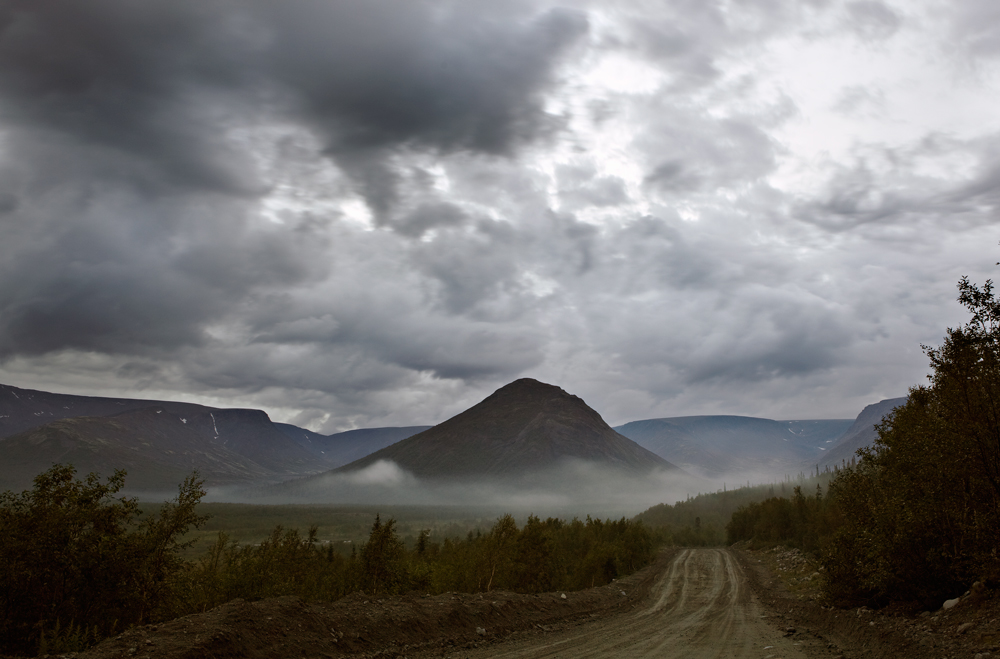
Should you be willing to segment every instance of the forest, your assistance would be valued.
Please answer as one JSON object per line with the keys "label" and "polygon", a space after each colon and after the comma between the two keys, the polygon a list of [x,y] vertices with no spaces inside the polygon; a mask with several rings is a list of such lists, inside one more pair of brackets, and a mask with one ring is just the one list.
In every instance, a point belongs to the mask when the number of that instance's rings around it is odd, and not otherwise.
{"label": "forest", "polygon": [[959,302],[971,313],[971,319],[959,328],[949,328],[941,347],[922,346],[930,361],[929,384],[910,388],[908,401],[883,420],[874,445],[861,451],[858,463],[837,472],[826,495],[796,490],[790,499],[774,497],[736,509],[727,527],[728,542],[784,543],[817,553],[824,568],[827,597],[840,606],[897,604],[919,607],[938,607],[943,600],[960,595],[978,582],[995,587],[1000,581],[1000,311],[991,280],[980,287],[963,278],[959,281]]}
{"label": "forest", "polygon": [[376,599],[413,591],[423,594],[501,590],[525,593],[580,589],[603,585],[648,565],[665,538],[637,520],[529,518],[520,528],[510,514],[499,516],[488,530],[435,540],[426,529],[408,544],[399,536],[394,519],[375,518],[365,543],[347,555],[317,538],[316,526],[304,533],[278,526],[260,543],[240,544],[220,531],[211,547],[196,560],[184,560],[192,541],[183,539],[190,530],[204,525],[207,518],[196,511],[205,491],[195,475],[180,485],[178,496],[155,513],[143,516],[135,499],[117,496],[126,474],[119,470],[104,483],[94,474],[78,480],[72,466],[58,465],[37,477],[32,491],[0,494],[0,603],[0,653],[39,655],[80,650],[129,627],[203,611],[236,598],[250,600],[289,595],[312,601],[333,601],[358,590]]}

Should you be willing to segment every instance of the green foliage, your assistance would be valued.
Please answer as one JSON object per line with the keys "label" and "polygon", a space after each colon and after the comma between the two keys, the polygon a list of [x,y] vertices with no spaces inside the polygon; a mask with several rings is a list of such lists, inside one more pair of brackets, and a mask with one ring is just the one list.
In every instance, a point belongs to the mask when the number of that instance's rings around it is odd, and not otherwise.
{"label": "green foliage", "polygon": [[834,481],[832,492],[841,511],[841,523],[823,560],[830,577],[829,594],[834,600],[845,603],[908,600],[932,605],[965,590],[975,580],[1000,578],[1000,558],[996,555],[1000,534],[1000,303],[994,296],[991,281],[981,289],[964,278],[959,282],[960,301],[973,315],[965,326],[948,330],[943,346],[936,348],[924,347],[933,369],[929,386],[912,387],[908,402],[878,426],[878,438],[872,448],[862,452],[861,463]]}
{"label": "green foliage", "polygon": [[760,502],[753,502],[741,507],[732,514],[730,521],[726,526],[727,540],[730,544],[744,540],[758,547],[780,544],[798,548],[810,552],[817,552],[824,543],[840,513],[833,507],[830,499],[823,497],[821,488],[817,483],[815,495],[806,497],[800,486],[794,486],[791,498],[772,497]]}
{"label": "green foliage", "polygon": [[174,615],[206,610],[237,597],[250,600],[282,595],[296,595],[306,599],[331,601],[360,590],[375,598],[413,590],[429,593],[460,592],[483,592],[499,589],[526,592],[580,589],[603,584],[646,566],[655,555],[656,538],[642,523],[625,520],[543,520],[532,515],[520,530],[511,515],[502,515],[487,533],[471,532],[464,538],[446,538],[436,543],[427,529],[420,533],[410,549],[397,536],[394,519],[383,521],[378,515],[358,555],[347,557],[316,542],[316,528],[305,539],[294,530],[275,529],[269,539],[257,545],[239,546],[222,533],[207,554],[179,575],[174,586]]}
{"label": "green foliage", "polygon": [[361,567],[366,588],[370,590],[373,597],[390,594],[397,594],[407,581],[405,561],[405,548],[395,531],[395,520],[390,519],[383,523],[377,514],[368,541],[361,549]]}
{"label": "green foliage", "polygon": [[[748,524],[752,527],[763,512],[760,507],[765,500],[785,501],[797,491],[815,489],[819,493],[834,478],[835,472],[828,469],[807,477],[802,473],[794,480],[768,484],[742,487],[701,494],[673,504],[657,504],[635,517],[657,531],[665,543],[682,546],[718,546],[752,538],[755,530],[743,528]],[[771,532],[769,537],[781,536],[779,543],[806,548],[804,538],[785,537]],[[766,509],[766,524],[777,523],[770,516],[781,515],[778,509],[783,503],[768,503]],[[762,528],[759,532],[762,541],[764,532]]]}
{"label": "green foliage", "polygon": [[189,565],[174,581],[174,594],[170,613],[175,616],[209,609],[236,598],[252,600],[289,595],[295,595],[308,599],[336,599],[358,588],[356,561],[333,551],[329,544],[324,548],[316,543],[316,528],[312,526],[304,539],[296,529],[286,530],[279,526],[260,544],[240,546],[221,532],[206,555]]}
{"label": "green foliage", "polygon": [[520,530],[512,517],[504,514],[486,534],[469,534],[465,540],[446,538],[442,544],[426,542],[423,553],[416,552],[411,563],[411,574],[421,574],[421,589],[430,592],[478,592],[499,589],[526,593],[559,590],[576,590],[605,584],[616,578],[629,574],[648,564],[653,558],[657,544],[654,534],[640,522],[625,520],[575,519],[569,522],[553,518],[543,520],[531,515]]}
{"label": "green foliage", "polygon": [[9,491],[0,494],[0,610],[0,650],[25,654],[44,646],[56,651],[82,647],[129,625],[148,621],[168,596],[168,579],[182,566],[177,554],[184,546],[178,539],[188,528],[205,521],[193,511],[204,492],[195,474],[180,486],[177,499],[140,522],[138,504],[134,499],[114,497],[124,485],[125,471],[118,470],[103,484],[95,473],[77,481],[73,466],[57,465],[34,479],[34,489],[17,494]]}

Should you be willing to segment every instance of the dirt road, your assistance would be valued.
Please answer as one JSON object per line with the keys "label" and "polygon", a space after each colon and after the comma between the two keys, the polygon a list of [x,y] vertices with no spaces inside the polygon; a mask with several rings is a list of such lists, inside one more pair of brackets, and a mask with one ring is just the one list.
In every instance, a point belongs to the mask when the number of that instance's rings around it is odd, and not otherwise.
{"label": "dirt road", "polygon": [[785,636],[785,630],[768,622],[767,615],[750,589],[745,575],[731,553],[724,549],[687,549],[680,552],[654,586],[650,597],[630,611],[550,633],[512,640],[486,648],[458,651],[445,656],[470,658],[625,657],[652,657],[698,659],[751,657],[757,659],[768,657],[788,659],[817,656],[813,653],[806,654],[801,642]]}

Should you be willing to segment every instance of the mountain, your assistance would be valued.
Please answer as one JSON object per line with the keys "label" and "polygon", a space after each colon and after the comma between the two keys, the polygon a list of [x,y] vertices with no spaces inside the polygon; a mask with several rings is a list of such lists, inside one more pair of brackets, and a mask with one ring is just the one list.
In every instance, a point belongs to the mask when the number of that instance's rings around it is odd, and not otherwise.
{"label": "mountain", "polygon": [[820,466],[833,466],[851,462],[856,455],[858,449],[869,446],[873,443],[877,436],[875,425],[881,423],[882,418],[898,407],[906,403],[907,397],[883,400],[865,407],[854,422],[824,456]]}
{"label": "mountain", "polygon": [[798,470],[805,461],[814,460],[850,426],[851,419],[833,420],[780,421],[752,417],[715,415],[664,418],[635,421],[616,427],[616,431],[663,458],[690,472],[712,477],[756,471]]}
{"label": "mountain", "polygon": [[276,429],[266,414],[259,410],[217,409],[188,404],[182,414],[156,405],[102,417],[87,416],[59,419],[0,440],[0,489],[22,489],[30,486],[32,478],[55,463],[73,464],[81,476],[94,471],[108,477],[117,467],[127,470],[126,487],[130,490],[153,490],[172,489],[195,469],[212,486],[264,481],[274,482],[328,469],[330,464],[314,456]]}
{"label": "mountain", "polygon": [[122,412],[158,406],[167,411],[179,414],[193,414],[194,409],[208,409],[199,405],[180,402],[83,396],[53,393],[21,388],[0,384],[0,439],[56,420],[75,417],[99,417],[115,415]]}
{"label": "mountain", "polygon": [[80,475],[95,471],[107,477],[116,467],[128,470],[126,487],[133,490],[172,488],[196,468],[211,486],[263,480],[269,482],[315,473],[342,464],[312,453],[290,438],[263,411],[247,409],[219,409],[192,403],[67,395],[0,385],[0,489],[22,489],[30,486],[33,477],[57,463],[73,463]]}
{"label": "mountain", "polygon": [[358,429],[327,435],[318,434],[289,424],[277,423],[278,428],[302,447],[336,467],[344,465],[364,457],[376,451],[430,428],[431,426],[389,427]]}
{"label": "mountain", "polygon": [[421,478],[448,479],[485,476],[507,478],[560,465],[573,458],[630,472],[649,472],[655,469],[677,469],[673,465],[616,432],[580,398],[567,393],[560,388],[530,379],[520,379],[501,388],[478,404],[442,423],[338,469],[333,473],[345,473],[360,470],[381,460],[394,462],[403,469]]}

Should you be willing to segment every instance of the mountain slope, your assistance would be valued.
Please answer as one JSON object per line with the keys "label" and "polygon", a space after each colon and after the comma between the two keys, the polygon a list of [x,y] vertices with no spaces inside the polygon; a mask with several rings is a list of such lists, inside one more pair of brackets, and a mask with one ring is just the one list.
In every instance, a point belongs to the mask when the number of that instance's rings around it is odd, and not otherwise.
{"label": "mountain slope", "polygon": [[825,455],[821,466],[835,466],[850,462],[856,455],[857,450],[871,445],[877,437],[875,425],[881,423],[883,417],[897,407],[906,403],[907,397],[886,399],[865,407],[850,427]]}
{"label": "mountain slope", "polygon": [[278,423],[274,425],[312,454],[322,458],[334,467],[345,465],[432,427],[430,426],[389,427],[357,429],[329,435],[322,435],[288,424]]}
{"label": "mountain slope", "polygon": [[16,387],[0,384],[0,439],[56,420],[77,417],[98,417],[111,416],[124,412],[158,406],[163,409],[180,415],[193,414],[192,410],[210,409],[196,404],[180,402],[134,399],[97,397],[53,393]]}
{"label": "mountain slope", "polygon": [[342,464],[311,453],[278,428],[263,411],[246,409],[218,409],[191,403],[65,395],[0,385],[0,489],[19,489],[29,486],[33,477],[57,463],[72,463],[81,475],[94,471],[106,476],[119,467],[129,471],[126,486],[134,491],[172,487],[196,468],[210,485],[278,480],[311,474]]}
{"label": "mountain slope", "polygon": [[414,475],[425,478],[457,478],[477,476],[510,477],[558,465],[569,459],[578,459],[633,472],[647,472],[656,469],[677,469],[673,465],[612,430],[597,413],[581,400],[557,387],[529,379],[521,379],[501,388],[475,406],[440,424],[338,469],[335,474],[360,470],[381,460],[391,461]]}
{"label": "mountain slope", "polygon": [[20,489],[29,486],[33,477],[56,463],[73,464],[81,476],[93,471],[107,477],[118,467],[127,471],[126,487],[131,490],[157,490],[174,487],[195,469],[212,486],[263,481],[271,482],[318,472],[330,466],[312,455],[274,428],[265,412],[257,410],[188,409],[183,416],[155,406],[105,417],[77,417],[57,420],[8,437],[0,442],[0,462],[4,467],[0,476],[0,489]]}
{"label": "mountain slope", "polygon": [[667,460],[689,471],[711,477],[757,470],[770,471],[797,468],[806,460],[814,460],[850,426],[851,419],[835,420],[780,421],[750,417],[715,415],[651,419],[631,422],[614,428],[620,433]]}

